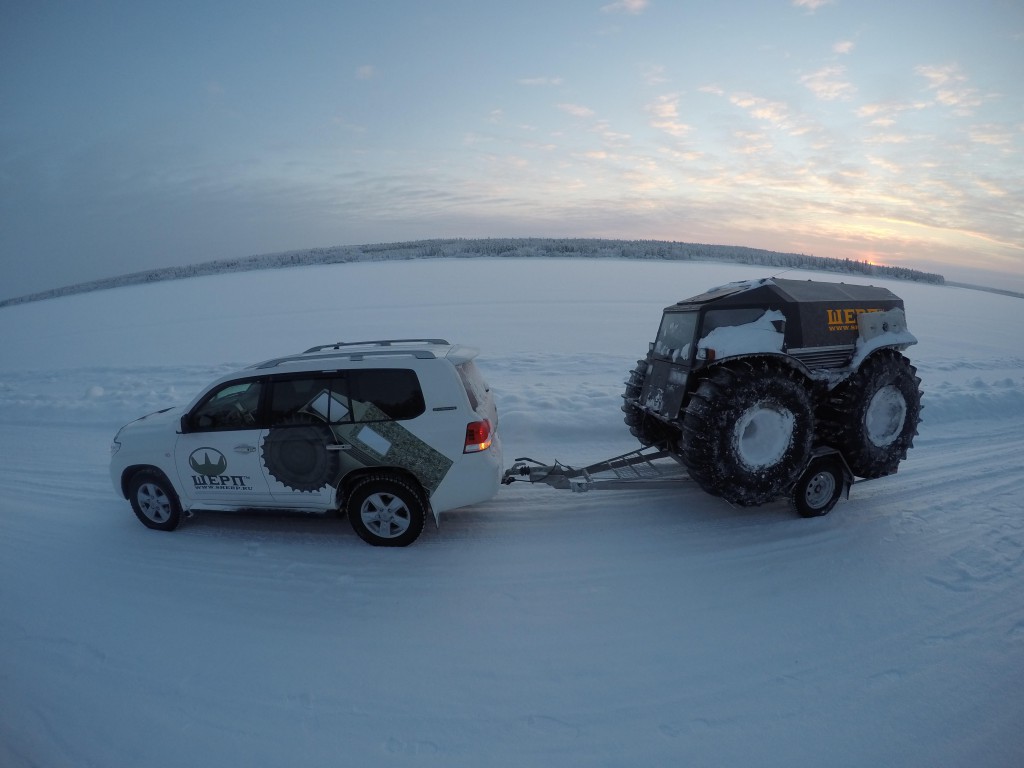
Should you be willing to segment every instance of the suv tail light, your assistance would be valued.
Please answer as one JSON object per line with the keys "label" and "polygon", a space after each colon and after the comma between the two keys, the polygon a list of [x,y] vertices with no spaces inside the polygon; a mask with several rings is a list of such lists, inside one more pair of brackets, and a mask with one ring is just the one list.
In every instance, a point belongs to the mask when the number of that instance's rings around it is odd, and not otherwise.
{"label": "suv tail light", "polygon": [[467,425],[465,442],[464,453],[469,453],[485,451],[492,445],[492,429],[489,421],[485,420],[471,422]]}

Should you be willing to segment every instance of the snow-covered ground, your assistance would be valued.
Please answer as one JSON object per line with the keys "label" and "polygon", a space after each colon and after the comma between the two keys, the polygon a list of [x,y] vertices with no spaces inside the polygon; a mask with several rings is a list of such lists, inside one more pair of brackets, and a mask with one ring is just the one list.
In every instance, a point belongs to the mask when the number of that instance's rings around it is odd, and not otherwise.
{"label": "snow-covered ground", "polygon": [[159,407],[187,401],[204,383],[233,366],[341,339],[441,336],[482,348],[480,364],[497,395],[507,465],[517,455],[580,464],[634,448],[618,411],[623,378],[653,338],[663,306],[716,284],[765,275],[759,268],[688,263],[474,260],[342,265],[224,275],[87,294],[0,309],[0,765],[6,766],[706,766],[1024,766],[1024,300],[966,290],[876,280],[904,297],[926,398],[921,436],[898,475],[858,486],[826,519],[801,520],[783,503],[737,510],[696,490],[573,493],[521,484],[502,489],[492,502],[447,514],[412,547],[394,551],[369,548],[340,519],[202,514],[171,535],[145,529],[109,485],[108,441],[120,424]]}

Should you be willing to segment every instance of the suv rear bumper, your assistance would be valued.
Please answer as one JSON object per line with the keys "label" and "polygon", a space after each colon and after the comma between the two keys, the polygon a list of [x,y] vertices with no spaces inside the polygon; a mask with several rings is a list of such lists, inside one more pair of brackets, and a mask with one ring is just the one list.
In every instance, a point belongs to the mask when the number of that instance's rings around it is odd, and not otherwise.
{"label": "suv rear bumper", "polygon": [[494,497],[499,490],[504,469],[500,439],[496,435],[491,445],[487,450],[475,453],[465,454],[452,466],[442,482],[430,497],[430,503],[436,518],[442,512],[465,506],[484,502]]}

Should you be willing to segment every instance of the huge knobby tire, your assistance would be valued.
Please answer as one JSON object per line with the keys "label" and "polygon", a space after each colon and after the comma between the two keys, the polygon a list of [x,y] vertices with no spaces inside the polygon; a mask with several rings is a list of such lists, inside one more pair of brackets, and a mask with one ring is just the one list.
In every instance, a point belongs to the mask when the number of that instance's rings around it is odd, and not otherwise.
{"label": "huge knobby tire", "polygon": [[629,428],[630,432],[645,447],[653,445],[660,445],[668,441],[672,436],[670,428],[648,415],[635,404],[642,392],[648,363],[645,359],[640,359],[630,373],[625,383],[625,387],[621,409],[624,414],[624,421]]}
{"label": "huge knobby tire", "polygon": [[832,391],[819,413],[822,424],[822,434],[826,442],[842,451],[850,468],[855,475],[866,478],[875,478],[895,473],[911,447],[920,422],[921,396],[916,369],[905,357],[895,350],[883,349],[870,356],[850,378]]}
{"label": "huge knobby tire", "polygon": [[764,503],[787,491],[795,483],[808,460],[812,447],[815,419],[807,381],[796,371],[768,362],[723,364],[702,382],[692,396],[683,419],[682,458],[690,474],[704,490],[736,504],[746,506]]}

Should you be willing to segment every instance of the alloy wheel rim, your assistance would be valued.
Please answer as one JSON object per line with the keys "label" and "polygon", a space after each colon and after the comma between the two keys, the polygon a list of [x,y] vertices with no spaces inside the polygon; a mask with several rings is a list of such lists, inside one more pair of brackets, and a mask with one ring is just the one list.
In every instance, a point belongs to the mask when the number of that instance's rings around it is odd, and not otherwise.
{"label": "alloy wheel rim", "polygon": [[374,493],[363,502],[360,509],[360,516],[363,523],[372,533],[382,538],[395,538],[400,536],[408,530],[411,524],[411,514],[408,508],[397,495],[385,493]]}
{"label": "alloy wheel rim", "polygon": [[140,508],[147,518],[158,523],[166,522],[170,517],[170,499],[159,486],[151,483],[146,483],[140,486],[137,497]]}

